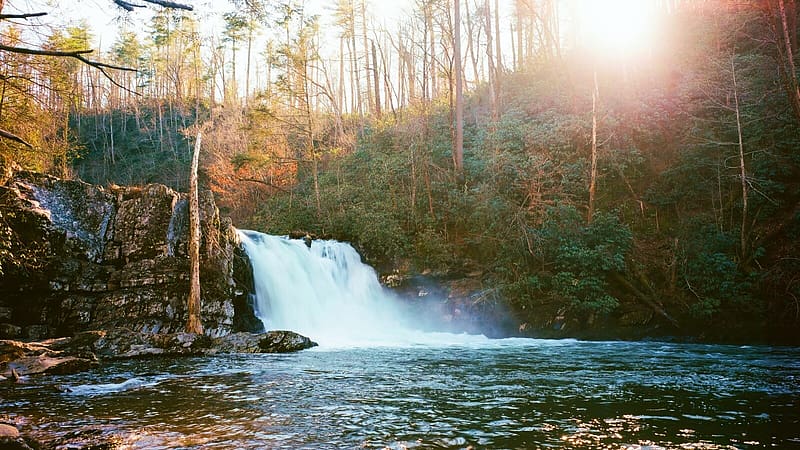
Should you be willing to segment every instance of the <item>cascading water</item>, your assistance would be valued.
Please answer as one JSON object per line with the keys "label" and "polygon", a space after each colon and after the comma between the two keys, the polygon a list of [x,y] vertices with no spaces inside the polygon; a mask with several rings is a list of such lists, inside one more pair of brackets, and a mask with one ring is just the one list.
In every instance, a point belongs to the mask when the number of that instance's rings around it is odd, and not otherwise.
{"label": "cascading water", "polygon": [[256,294],[256,314],[264,323],[266,329],[287,329],[306,335],[323,345],[389,345],[427,341],[433,334],[413,331],[397,306],[395,299],[381,286],[374,270],[362,262],[358,253],[348,243],[326,240],[315,240],[309,249],[302,241],[250,231],[240,230],[239,235],[253,266]]}

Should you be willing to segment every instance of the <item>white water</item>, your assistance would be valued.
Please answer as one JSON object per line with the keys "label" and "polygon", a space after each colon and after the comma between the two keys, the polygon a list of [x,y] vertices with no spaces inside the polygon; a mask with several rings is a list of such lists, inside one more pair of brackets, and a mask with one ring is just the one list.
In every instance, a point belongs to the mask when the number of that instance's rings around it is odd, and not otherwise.
{"label": "white water", "polygon": [[473,344],[488,340],[483,336],[474,336],[423,332],[414,329],[415,318],[404,317],[393,295],[382,287],[374,270],[362,262],[358,253],[347,243],[329,240],[314,240],[310,249],[301,241],[240,229],[239,234],[253,267],[256,293],[256,314],[268,329],[281,329],[294,331],[309,337],[324,347],[438,345],[454,345]]}

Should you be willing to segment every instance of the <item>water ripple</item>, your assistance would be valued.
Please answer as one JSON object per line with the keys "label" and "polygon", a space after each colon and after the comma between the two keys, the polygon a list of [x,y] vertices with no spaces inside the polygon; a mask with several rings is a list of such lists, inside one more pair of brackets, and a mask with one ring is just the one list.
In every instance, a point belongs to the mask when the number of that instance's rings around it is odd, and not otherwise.
{"label": "water ripple", "polygon": [[0,385],[0,409],[30,420],[30,430],[43,436],[58,436],[83,427],[103,425],[107,431],[121,435],[129,448],[467,448],[614,448],[637,449],[676,448],[800,448],[800,350],[791,348],[708,346],[653,343],[524,342],[524,346],[511,343],[454,347],[340,349],[285,355],[236,355],[211,358],[160,359],[114,363],[88,373],[32,379],[29,385]]}

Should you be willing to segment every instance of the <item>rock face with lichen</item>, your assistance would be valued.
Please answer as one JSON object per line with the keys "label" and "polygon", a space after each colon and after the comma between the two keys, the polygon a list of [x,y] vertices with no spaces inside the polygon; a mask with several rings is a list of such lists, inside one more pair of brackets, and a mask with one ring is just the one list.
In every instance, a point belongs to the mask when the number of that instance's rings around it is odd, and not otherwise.
{"label": "rock face with lichen", "polygon": [[[188,228],[188,197],[162,185],[104,188],[79,181],[63,180],[45,175],[5,168],[0,179],[0,338],[42,339],[46,337],[71,335],[79,331],[123,326],[139,332],[171,333],[181,331],[186,323],[186,301],[189,289]],[[259,331],[247,308],[248,286],[237,283],[236,279],[247,279],[247,265],[242,257],[236,232],[228,220],[221,219],[210,191],[200,193],[202,321],[207,335],[222,336],[236,330],[235,321],[241,331]],[[246,319],[235,318],[235,308]]]}

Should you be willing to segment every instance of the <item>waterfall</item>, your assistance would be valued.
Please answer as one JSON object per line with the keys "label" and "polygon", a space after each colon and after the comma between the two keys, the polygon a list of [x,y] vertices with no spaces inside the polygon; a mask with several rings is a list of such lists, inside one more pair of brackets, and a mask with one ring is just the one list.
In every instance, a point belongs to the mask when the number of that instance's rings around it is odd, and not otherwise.
{"label": "waterfall", "polygon": [[416,334],[407,325],[392,295],[381,286],[374,270],[362,262],[359,254],[347,243],[329,240],[315,240],[309,249],[302,240],[268,235],[253,231],[239,230],[240,238],[253,266],[256,294],[255,315],[264,322],[266,329],[287,329],[306,335],[323,345],[396,343]]}

